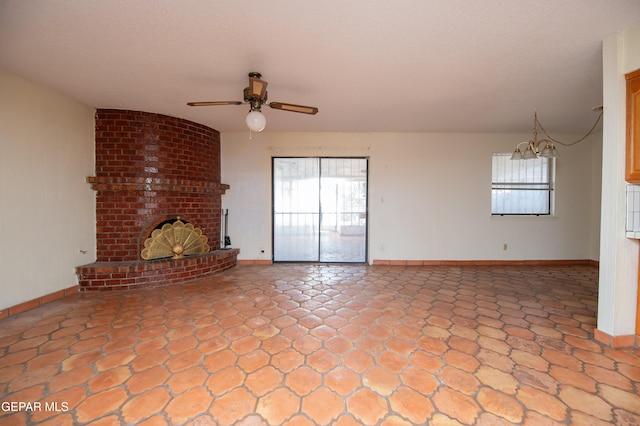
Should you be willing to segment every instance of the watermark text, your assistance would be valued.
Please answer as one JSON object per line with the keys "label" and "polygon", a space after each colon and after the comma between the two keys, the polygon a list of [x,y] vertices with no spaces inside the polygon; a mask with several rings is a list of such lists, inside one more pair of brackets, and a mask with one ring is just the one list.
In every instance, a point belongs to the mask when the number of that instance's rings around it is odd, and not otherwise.
{"label": "watermark text", "polygon": [[2,401],[0,404],[0,411],[5,412],[35,411],[47,411],[64,412],[69,410],[69,406],[68,402],[52,402],[30,401]]}

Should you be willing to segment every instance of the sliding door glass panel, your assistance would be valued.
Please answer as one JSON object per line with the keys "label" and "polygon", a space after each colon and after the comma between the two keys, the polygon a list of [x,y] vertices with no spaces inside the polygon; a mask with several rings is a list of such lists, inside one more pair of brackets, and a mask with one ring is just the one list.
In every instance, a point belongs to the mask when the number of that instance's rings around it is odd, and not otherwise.
{"label": "sliding door glass panel", "polygon": [[356,158],[321,158],[320,198],[321,210],[320,243],[320,262],[366,262],[367,201],[367,160]]}
{"label": "sliding door glass panel", "polygon": [[274,261],[319,261],[319,224],[320,220],[319,201],[319,158],[274,158],[273,169],[273,200],[274,206],[273,229]]}
{"label": "sliding door glass panel", "polygon": [[327,262],[366,262],[367,204],[367,160],[362,158],[273,158],[273,245],[274,261]]}

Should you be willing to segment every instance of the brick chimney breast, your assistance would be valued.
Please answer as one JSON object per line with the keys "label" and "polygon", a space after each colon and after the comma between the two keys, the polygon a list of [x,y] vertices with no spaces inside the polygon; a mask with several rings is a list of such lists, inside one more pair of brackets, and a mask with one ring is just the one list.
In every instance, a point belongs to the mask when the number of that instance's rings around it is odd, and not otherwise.
{"label": "brick chimney breast", "polygon": [[[197,123],[182,119],[153,113],[125,110],[97,109],[95,123],[95,176],[87,177],[87,181],[96,192],[96,264],[100,264],[102,268],[122,267],[123,262],[146,262],[140,259],[144,242],[159,223],[182,216],[206,235],[215,255],[221,239],[221,197],[230,186],[221,183],[220,150],[220,135],[218,131]],[[227,250],[221,254],[227,259],[231,253]],[[82,273],[78,272],[82,283]]]}

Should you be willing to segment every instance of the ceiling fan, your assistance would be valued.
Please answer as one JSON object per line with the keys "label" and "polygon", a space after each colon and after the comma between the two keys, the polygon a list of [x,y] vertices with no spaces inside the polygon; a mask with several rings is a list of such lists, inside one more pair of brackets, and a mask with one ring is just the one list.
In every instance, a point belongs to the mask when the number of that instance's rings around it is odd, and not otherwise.
{"label": "ceiling fan", "polygon": [[249,72],[249,86],[244,89],[244,101],[216,101],[188,102],[187,105],[192,106],[240,105],[247,103],[250,105],[250,111],[247,115],[246,119],[247,125],[252,131],[257,132],[264,130],[266,123],[266,117],[261,113],[261,108],[264,104],[274,109],[313,115],[318,112],[318,108],[314,107],[280,102],[267,102],[267,88],[268,82],[261,79],[262,75],[257,72]]}

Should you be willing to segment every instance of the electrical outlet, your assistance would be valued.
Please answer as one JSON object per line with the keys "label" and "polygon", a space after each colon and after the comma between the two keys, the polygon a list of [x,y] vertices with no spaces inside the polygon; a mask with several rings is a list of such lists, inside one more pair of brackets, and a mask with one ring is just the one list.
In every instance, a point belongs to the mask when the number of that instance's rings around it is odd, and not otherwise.
{"label": "electrical outlet", "polygon": [[508,249],[508,245],[509,244],[505,243],[503,245],[503,251],[507,251]]}

